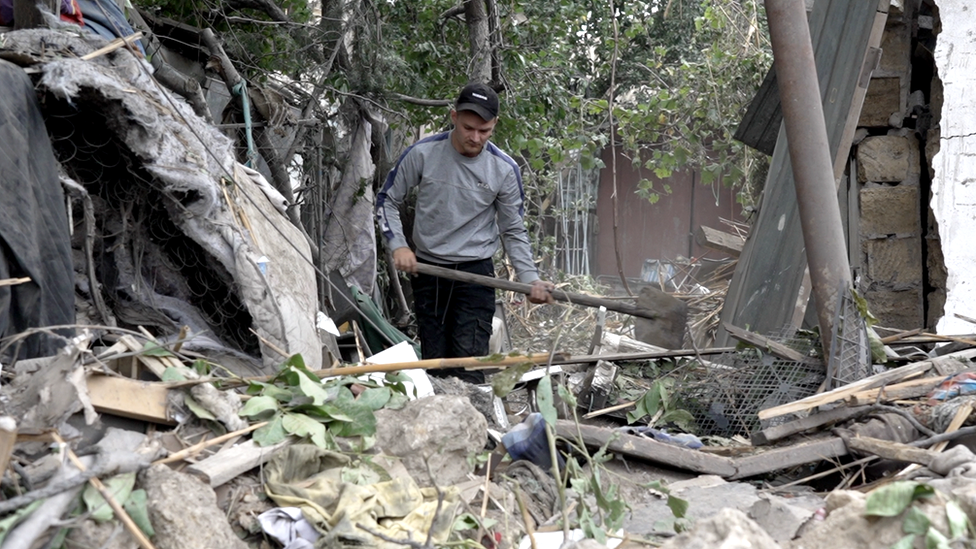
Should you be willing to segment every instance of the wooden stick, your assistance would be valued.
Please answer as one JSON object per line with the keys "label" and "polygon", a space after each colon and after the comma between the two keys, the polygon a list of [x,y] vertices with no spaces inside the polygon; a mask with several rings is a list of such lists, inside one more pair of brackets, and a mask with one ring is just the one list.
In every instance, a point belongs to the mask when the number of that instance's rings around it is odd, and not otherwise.
{"label": "wooden stick", "polygon": [[252,432],[270,423],[265,421],[250,426],[246,428],[236,431],[193,445],[164,458],[157,460],[152,464],[163,464],[178,461],[195,454],[207,448],[224,442],[235,437]]}
{"label": "wooden stick", "polygon": [[636,401],[626,402],[618,404],[598,410],[593,411],[583,415],[582,417],[585,419],[589,419],[600,416],[605,414],[610,413],[628,408],[635,405]]}
{"label": "wooden stick", "polygon": [[[951,433],[960,429],[973,411],[973,405],[970,403],[965,403],[960,406],[944,433]],[[946,440],[935,444],[931,448],[931,452],[939,453],[943,451],[951,441]],[[897,476],[902,476],[918,468],[919,464],[912,464],[900,472]]]}
{"label": "wooden stick", "polygon": [[14,278],[4,279],[0,280],[0,287],[7,286],[17,285],[33,281],[30,277],[24,277],[22,278]]}
{"label": "wooden stick", "polygon": [[927,377],[878,388],[859,392],[852,395],[846,401],[848,406],[869,405],[878,402],[879,394],[882,402],[888,402],[900,399],[914,398],[926,395],[942,383],[944,377]]}
{"label": "wooden stick", "polygon": [[[89,479],[89,483],[96,488],[128,531],[143,549],[155,549],[155,547],[139,528],[128,514],[98,477],[93,477]],[[68,457],[76,468],[83,472],[87,469],[85,466],[78,458],[73,451],[57,433],[53,433],[52,435],[57,443],[61,445],[67,453]]]}
{"label": "wooden stick", "polygon": [[177,340],[173,346],[172,351],[174,353],[179,353],[181,349],[183,344],[186,339],[189,332],[189,326],[183,325],[180,330],[178,334]]}
{"label": "wooden stick", "polygon": [[[418,273],[457,281],[477,284],[488,287],[521,293],[527,295],[531,293],[532,285],[459,271],[418,262],[417,267]],[[582,294],[572,293],[559,290],[551,290],[554,300],[592,307],[605,307],[610,310],[650,319],[660,318],[660,314],[645,308],[633,304]]]}
{"label": "wooden stick", "polygon": [[763,420],[788,414],[811,409],[818,406],[845,399],[855,393],[880,386],[893,381],[898,381],[916,377],[923,374],[943,362],[959,359],[967,359],[976,356],[976,350],[969,349],[935,358],[913,363],[878,374],[873,375],[863,379],[827,392],[810,396],[791,403],[766,409],[759,412],[758,417]]}
{"label": "wooden stick", "polygon": [[13,452],[18,436],[16,419],[7,415],[0,418],[0,478],[4,474],[9,464],[10,458]]}
{"label": "wooden stick", "polygon": [[124,46],[131,46],[134,41],[142,38],[143,33],[140,31],[125,37],[115,39],[105,46],[85,55],[81,56],[81,60],[89,60],[116,50]]}
{"label": "wooden stick", "polygon": [[881,339],[882,344],[888,344],[893,343],[905,338],[916,335],[922,332],[922,328],[917,328],[912,330],[901,332]]}
{"label": "wooden stick", "polygon": [[936,451],[913,447],[905,444],[868,437],[858,437],[849,438],[847,442],[849,448],[863,453],[868,453],[886,459],[923,465],[927,467],[938,453]]}

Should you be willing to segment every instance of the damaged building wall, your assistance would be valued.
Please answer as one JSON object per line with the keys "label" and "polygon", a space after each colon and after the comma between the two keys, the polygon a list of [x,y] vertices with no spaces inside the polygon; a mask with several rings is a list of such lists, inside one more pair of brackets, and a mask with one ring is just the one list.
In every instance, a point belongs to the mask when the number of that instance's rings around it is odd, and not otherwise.
{"label": "damaged building wall", "polygon": [[925,326],[923,228],[920,215],[922,162],[919,137],[908,105],[909,97],[927,96],[926,91],[912,89],[913,48],[916,26],[917,2],[905,2],[900,5],[892,5],[882,39],[880,63],[873,73],[858,124],[860,141],[854,150],[859,201],[859,223],[855,226],[860,238],[852,238],[852,264],[859,274],[859,287],[882,325],[904,330]]}
{"label": "damaged building wall", "polygon": [[976,153],[976,106],[972,97],[976,88],[976,78],[971,67],[976,51],[972,37],[972,20],[976,9],[968,0],[938,0],[938,6],[942,27],[935,53],[936,65],[943,89],[941,134],[938,140],[939,149],[932,162],[933,176],[931,208],[938,226],[947,273],[946,294],[944,314],[938,324],[938,333],[969,333],[973,331],[973,323],[958,318],[956,314],[974,318],[973,304],[976,300],[976,282],[972,275],[976,266],[976,252],[971,239],[976,229],[976,217],[972,214],[976,203],[976,162],[972,161]]}

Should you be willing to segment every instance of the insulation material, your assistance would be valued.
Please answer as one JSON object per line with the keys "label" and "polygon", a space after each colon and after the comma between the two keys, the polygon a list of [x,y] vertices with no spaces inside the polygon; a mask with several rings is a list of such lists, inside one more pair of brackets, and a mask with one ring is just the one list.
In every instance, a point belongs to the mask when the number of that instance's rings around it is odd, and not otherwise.
{"label": "insulation material", "polygon": [[376,243],[374,221],[375,198],[371,183],[376,168],[370,154],[371,124],[361,118],[353,136],[348,161],[343,169],[341,182],[333,201],[324,236],[324,249],[323,253],[328,271],[338,270],[349,285],[357,286],[367,295],[372,295],[376,271]]}
{"label": "insulation material", "polygon": [[976,49],[972,37],[972,2],[968,0],[939,0],[938,4],[942,26],[935,53],[937,71],[944,87],[944,102],[942,108],[940,149],[933,160],[934,174],[931,207],[937,221],[947,273],[947,295],[943,317],[936,328],[939,333],[972,333],[973,325],[956,317],[955,313],[971,317],[976,315],[973,305],[976,301],[976,279],[972,276],[976,268],[976,248],[972,244],[972,236],[976,231],[976,218],[972,213],[976,203],[976,166],[972,159],[976,152],[976,103],[972,98],[976,85],[976,76],[971,67],[976,54]]}
{"label": "insulation material", "polygon": [[[162,88],[150,77],[151,66],[125,49],[87,61],[71,57],[43,64],[37,90],[44,94],[45,114],[57,155],[70,176],[86,187],[95,199],[102,233],[100,271],[106,295],[121,324],[152,326],[162,335],[170,334],[184,324],[219,347],[261,358],[266,371],[273,372],[282,358],[274,348],[301,355],[313,366],[321,362],[321,345],[315,331],[315,278],[308,245],[250,174],[237,168],[230,139],[195,115],[189,105]],[[59,50],[81,55],[104,45],[104,40],[39,29],[6,33],[4,48],[34,54]]]}

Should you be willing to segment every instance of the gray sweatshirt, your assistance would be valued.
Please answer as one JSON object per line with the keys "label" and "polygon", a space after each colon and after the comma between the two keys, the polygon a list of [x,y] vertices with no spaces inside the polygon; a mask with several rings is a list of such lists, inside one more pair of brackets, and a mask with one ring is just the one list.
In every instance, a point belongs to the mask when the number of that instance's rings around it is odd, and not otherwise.
{"label": "gray sweatshirt", "polygon": [[419,141],[406,150],[390,173],[377,199],[376,209],[381,229],[392,250],[407,246],[398,209],[415,186],[418,192],[413,234],[416,256],[435,263],[456,263],[489,258],[497,251],[501,240],[521,282],[530,283],[539,279],[532,257],[527,231],[524,224],[524,193],[519,168],[512,158],[489,141],[477,157],[471,158],[460,154],[452,145],[449,131]]}

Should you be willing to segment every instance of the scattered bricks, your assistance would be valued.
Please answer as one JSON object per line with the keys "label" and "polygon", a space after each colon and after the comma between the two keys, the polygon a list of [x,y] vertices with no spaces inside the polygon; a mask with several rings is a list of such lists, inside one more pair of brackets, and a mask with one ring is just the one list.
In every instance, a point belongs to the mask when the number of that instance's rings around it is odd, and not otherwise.
{"label": "scattered bricks", "polygon": [[923,272],[922,267],[921,237],[915,237],[868,240],[863,243],[867,257],[867,274],[869,282],[890,285],[897,287],[906,286],[921,285]]}
{"label": "scattered bricks", "polygon": [[918,187],[909,185],[899,186],[880,186],[863,188],[860,192],[860,218],[859,233],[866,238],[881,238],[893,235],[902,236],[915,236],[920,234],[919,206]]}
{"label": "scattered bricks", "polygon": [[918,166],[918,149],[913,144],[908,137],[890,135],[869,137],[863,140],[857,147],[857,169],[859,182],[901,182],[909,179],[911,166]]}
{"label": "scattered bricks", "polygon": [[899,113],[903,111],[902,104],[902,89],[900,77],[890,77],[886,78],[872,78],[863,105],[858,125],[864,127],[887,127],[889,123],[889,117],[894,113]]}
{"label": "scattered bricks", "polygon": [[898,329],[909,330],[922,326],[924,321],[921,289],[912,288],[902,291],[878,290],[869,290],[864,293],[869,306],[869,310],[879,319],[881,325]]}
{"label": "scattered bricks", "polygon": [[879,73],[886,75],[893,75],[910,74],[911,69],[910,62],[910,52],[911,38],[909,26],[901,24],[895,24],[885,29],[882,40],[881,48],[883,53],[880,60]]}

